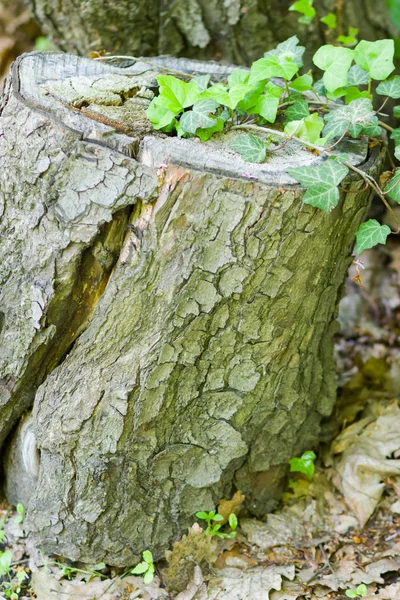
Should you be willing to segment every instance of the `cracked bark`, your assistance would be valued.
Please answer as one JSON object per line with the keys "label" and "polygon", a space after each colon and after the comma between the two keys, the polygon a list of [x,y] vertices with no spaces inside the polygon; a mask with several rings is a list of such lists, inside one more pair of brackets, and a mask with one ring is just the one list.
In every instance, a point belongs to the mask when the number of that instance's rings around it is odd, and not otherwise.
{"label": "cracked bark", "polygon": [[[157,0],[121,0],[114,2],[103,0],[65,0],[61,3],[54,0],[29,0],[35,16],[60,49],[85,55],[94,50],[105,50],[113,54],[132,54],[136,56],[167,54],[205,59],[216,59],[237,64],[249,64],[278,43],[297,33],[303,43],[313,52],[322,44],[331,41],[329,32],[325,26],[298,24],[298,14],[287,11],[293,0],[187,0],[169,0],[161,3]],[[385,0],[345,0],[338,21],[345,35],[349,26],[358,27],[360,39],[371,40],[396,36],[388,11]],[[315,0],[314,5],[320,17],[335,10],[336,0]]]}
{"label": "cracked bark", "polygon": [[[318,164],[322,160],[293,141],[262,165],[245,164],[226,146],[238,132],[226,133],[205,144],[150,132],[143,113],[158,67],[138,62],[125,70],[61,54],[23,56],[15,65],[3,100],[0,173],[4,212],[0,239],[3,264],[4,325],[1,352],[4,386],[11,391],[0,409],[4,435],[24,410],[35,386],[41,383],[34,400],[33,426],[40,453],[39,477],[28,504],[27,528],[37,548],[76,560],[123,565],[133,564],[145,548],[159,557],[192,521],[196,510],[208,510],[238,487],[246,494],[249,511],[259,515],[276,506],[287,460],[317,442],[321,417],[329,415],[336,397],[332,345],[337,307],[357,228],[368,208],[370,192],[342,194],[340,206],[328,215],[300,203],[303,191],[285,172],[289,166]],[[69,290],[86,286],[78,267],[88,252],[91,275],[98,245],[111,229],[114,252],[124,237],[118,261],[111,258],[82,315],[69,306]],[[354,163],[376,175],[383,160],[376,148],[370,157],[364,142],[346,142],[342,148]],[[73,345],[68,333],[59,357],[57,338],[73,319],[79,320]],[[32,361],[46,339],[46,358],[32,384]],[[181,60],[178,68],[203,72],[221,67]],[[123,132],[84,115],[94,114],[124,125]],[[349,176],[344,185],[359,190],[364,184]],[[126,211],[132,206],[128,230],[125,226]],[[66,107],[67,100],[82,110]]]}

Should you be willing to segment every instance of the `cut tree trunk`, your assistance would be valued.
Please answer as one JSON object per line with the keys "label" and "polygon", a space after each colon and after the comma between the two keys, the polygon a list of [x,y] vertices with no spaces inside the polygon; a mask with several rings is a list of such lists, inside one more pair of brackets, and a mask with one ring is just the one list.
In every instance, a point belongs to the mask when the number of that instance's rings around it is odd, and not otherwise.
{"label": "cut tree trunk", "polygon": [[[193,139],[180,139],[153,132],[144,112],[155,87],[155,75],[168,59],[136,63],[126,70],[63,54],[30,54],[15,62],[4,96],[0,127],[2,221],[0,235],[2,312],[0,429],[3,440],[35,397],[32,423],[20,427],[30,435],[22,443],[22,467],[16,470],[19,453],[11,449],[7,463],[8,488],[17,490],[22,468],[29,475],[32,489],[20,491],[28,503],[27,527],[38,548],[76,560],[123,565],[132,564],[146,548],[158,558],[192,521],[195,511],[211,509],[236,488],[245,493],[249,510],[259,516],[277,505],[288,459],[317,443],[321,418],[330,414],[335,400],[335,369],[332,352],[338,305],[356,231],[368,208],[370,192],[342,192],[340,205],[328,215],[300,202],[304,191],[285,171],[292,166],[319,164],[323,159],[293,140],[262,164],[246,164],[227,144],[245,132],[229,131],[203,144]],[[361,141],[342,142],[350,160],[375,176],[381,168],[382,154]],[[182,71],[225,75],[221,65],[169,58],[171,67]],[[343,189],[360,190],[365,183],[358,176],[346,178]]]}
{"label": "cut tree trunk", "polygon": [[158,0],[65,0],[61,3],[55,0],[28,0],[38,21],[60,49],[84,55],[92,51],[104,50],[113,54],[132,54],[136,56],[167,54],[205,59],[215,59],[248,65],[280,42],[297,33],[302,41],[313,52],[322,44],[332,42],[339,33],[347,35],[349,25],[359,29],[359,38],[371,40],[389,37],[396,37],[397,33],[391,21],[385,0],[315,0],[314,5],[320,18],[331,12],[337,12],[338,32],[334,33],[316,20],[308,26],[298,22],[299,13],[287,10],[294,0],[166,0],[162,2]]}

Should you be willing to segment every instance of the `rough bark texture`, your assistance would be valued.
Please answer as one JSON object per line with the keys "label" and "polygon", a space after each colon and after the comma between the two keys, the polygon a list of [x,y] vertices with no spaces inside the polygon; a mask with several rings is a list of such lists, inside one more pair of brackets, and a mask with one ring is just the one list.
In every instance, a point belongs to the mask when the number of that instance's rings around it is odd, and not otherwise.
{"label": "rough bark texture", "polygon": [[[368,207],[369,192],[343,194],[339,208],[328,215],[300,203],[303,191],[285,171],[289,166],[318,164],[322,160],[293,141],[263,165],[247,164],[226,147],[235,132],[220,135],[206,144],[150,133],[144,114],[157,68],[139,62],[125,70],[70,56],[27,54],[14,67],[3,102],[0,143],[3,210],[1,237],[3,327],[1,357],[4,396],[0,410],[3,438],[32,400],[37,385],[32,424],[40,452],[40,471],[29,502],[27,526],[38,548],[77,560],[124,565],[134,563],[143,549],[151,549],[157,558],[193,519],[195,511],[212,509],[220,498],[239,488],[246,494],[249,510],[260,515],[275,505],[288,458],[308,448],[318,439],[320,419],[331,412],[335,397],[332,344],[337,306],[356,230]],[[350,152],[350,159],[375,174],[382,163],[378,152],[367,158],[367,145],[349,141],[341,149]],[[178,60],[179,70],[222,71],[219,66]],[[35,446],[27,467],[36,482],[37,456]],[[363,182],[347,179],[345,187],[363,188]],[[126,232],[127,207],[134,205]]]}
{"label": "rough bark texture", "polygon": [[[295,34],[312,50],[329,40],[329,30],[315,21],[310,25],[298,24],[298,14],[287,10],[294,0],[164,0],[119,0],[115,2],[104,0],[29,0],[36,17],[60,49],[85,55],[94,50],[105,50],[114,54],[132,54],[136,56],[167,54],[208,59],[217,59],[238,64],[249,64],[278,43]],[[314,4],[320,17],[337,10],[340,33],[347,34],[349,25],[360,29],[360,38],[371,40],[395,36],[385,0],[346,0],[342,3],[332,0],[315,0]]]}

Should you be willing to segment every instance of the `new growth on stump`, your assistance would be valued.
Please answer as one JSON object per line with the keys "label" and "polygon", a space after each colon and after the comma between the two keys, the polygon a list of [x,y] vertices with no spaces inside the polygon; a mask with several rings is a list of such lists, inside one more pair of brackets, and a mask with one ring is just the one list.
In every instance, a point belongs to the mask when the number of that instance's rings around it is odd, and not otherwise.
{"label": "new growth on stump", "polygon": [[[131,61],[127,67],[56,53],[23,55],[14,65],[2,100],[0,145],[2,214],[0,238],[2,319],[0,433],[6,452],[7,488],[15,501],[23,494],[27,504],[27,527],[37,547],[78,561],[133,565],[148,548],[156,560],[193,521],[195,512],[210,510],[237,488],[245,494],[250,512],[261,516],[278,505],[289,459],[318,442],[320,420],[331,413],[335,398],[335,367],[332,354],[337,308],[357,231],[367,212],[372,192],[364,180],[374,181],[381,170],[384,148],[379,142],[370,149],[363,129],[377,126],[377,117],[361,96],[363,120],[355,122],[353,106],[332,100],[335,110],[346,110],[345,130],[323,143],[320,130],[333,127],[317,109],[280,123],[282,109],[299,109],[312,93],[309,78],[298,78],[287,84],[261,76],[266,63],[288,68],[287,48],[301,61],[295,39],[283,50],[278,48],[249,71],[183,59],[156,58]],[[29,431],[32,452],[28,486],[19,486],[21,432],[9,433],[33,402],[33,413],[23,431]],[[262,97],[251,123],[241,103],[254,83]],[[192,93],[191,103],[180,94],[185,79]],[[154,131],[154,105],[159,118],[171,117]],[[177,106],[175,112],[161,100],[167,95]],[[323,93],[331,94],[329,77]],[[200,131],[215,127],[218,133]]]}

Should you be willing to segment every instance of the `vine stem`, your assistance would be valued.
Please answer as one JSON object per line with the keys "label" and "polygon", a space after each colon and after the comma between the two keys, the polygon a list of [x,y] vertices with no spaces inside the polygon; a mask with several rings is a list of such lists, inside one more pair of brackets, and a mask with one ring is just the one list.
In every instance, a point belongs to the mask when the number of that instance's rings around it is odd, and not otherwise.
{"label": "vine stem", "polygon": [[[384,194],[379,185],[372,176],[369,175],[357,167],[346,161],[342,163],[351,170],[361,176],[364,181],[373,189],[380,198],[391,215],[394,219],[398,227],[398,231],[392,231],[392,233],[400,233],[400,222],[393,211],[384,195]],[[234,129],[247,129],[273,135],[277,137],[289,139],[294,139],[304,146],[310,149],[316,150],[321,154],[325,156],[330,156],[329,150],[320,146],[315,145],[295,137],[288,136],[283,132],[276,130],[253,125],[243,125],[237,125],[231,128]]]}
{"label": "vine stem", "polygon": [[394,130],[394,128],[382,121],[378,121],[378,123],[381,127],[390,132],[393,132]]}

